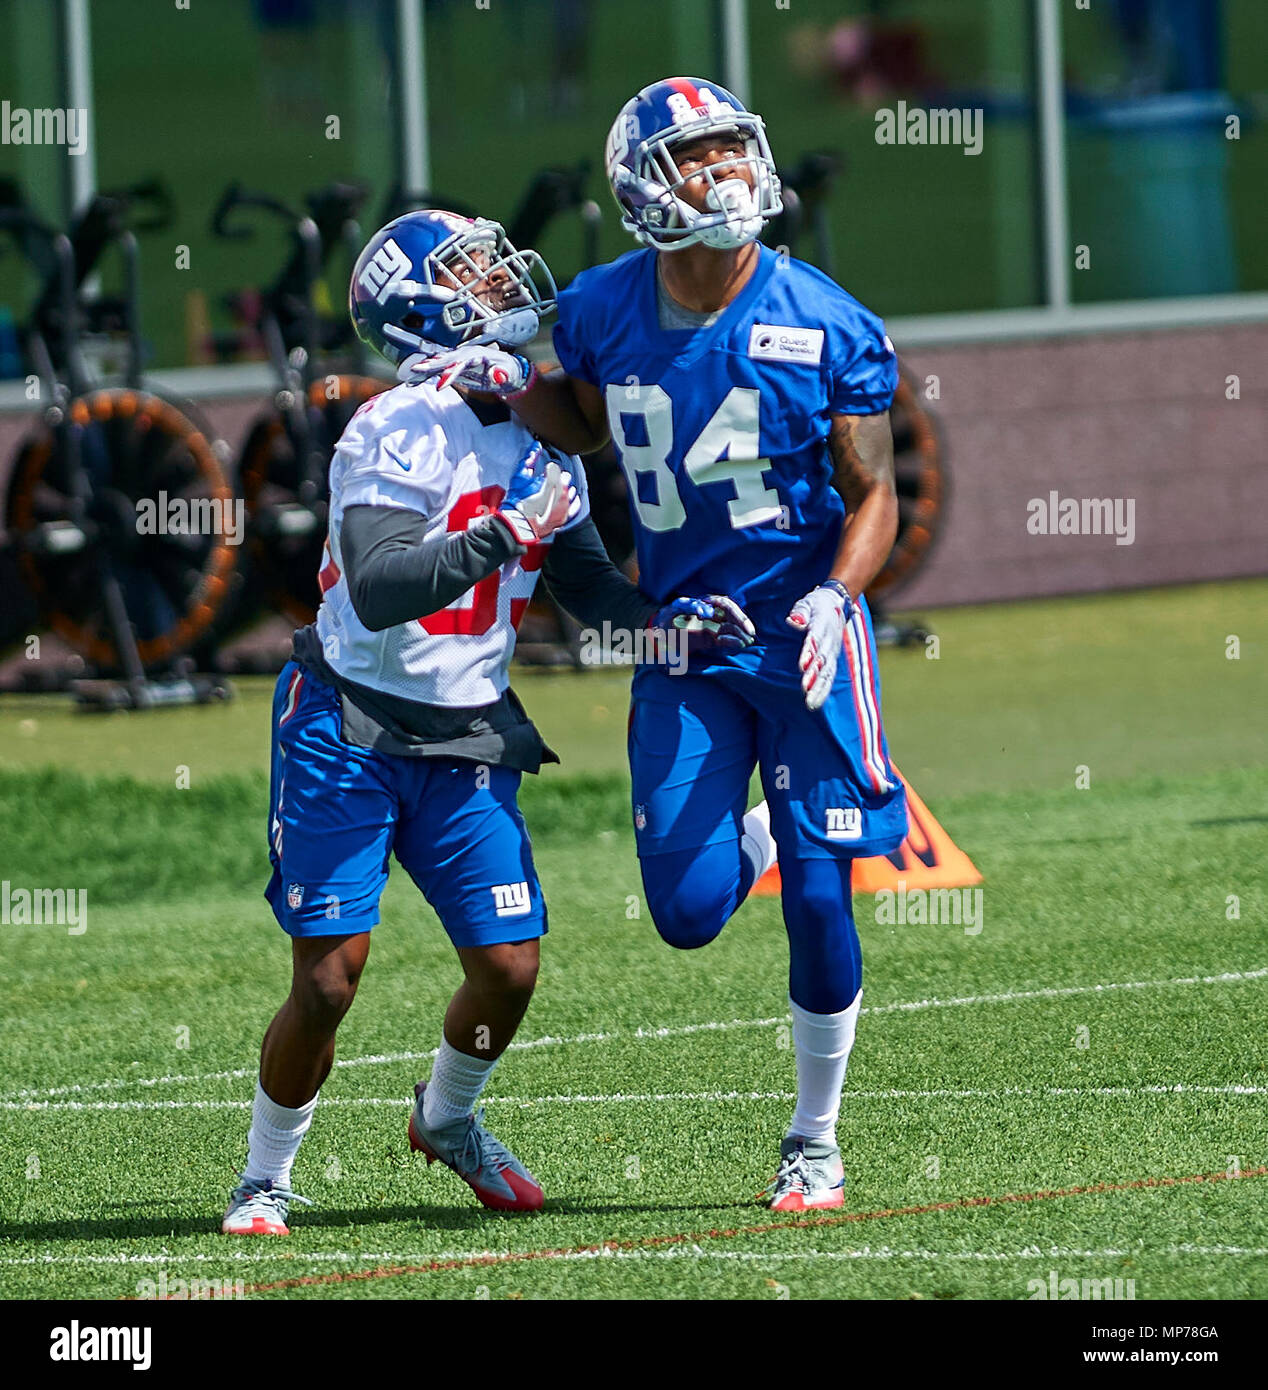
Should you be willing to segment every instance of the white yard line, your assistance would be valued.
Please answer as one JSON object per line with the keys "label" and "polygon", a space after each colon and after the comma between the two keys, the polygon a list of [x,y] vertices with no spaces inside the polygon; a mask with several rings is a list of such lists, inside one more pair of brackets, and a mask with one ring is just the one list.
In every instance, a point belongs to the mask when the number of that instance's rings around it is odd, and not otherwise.
{"label": "white yard line", "polygon": [[[1132,1098],[1148,1095],[1207,1095],[1256,1096],[1268,1094],[1268,1087],[1237,1084],[1213,1085],[1178,1083],[1164,1083],[1138,1087],[1022,1087],[916,1090],[894,1089],[844,1091],[843,1102],[883,1100],[996,1099],[1070,1097]],[[485,1097],[483,1105],[508,1105],[523,1108],[544,1105],[686,1102],[723,1103],[737,1101],[794,1101],[794,1091],[685,1091],[665,1093],[559,1094],[530,1097]],[[41,1112],[45,1111],[100,1112],[174,1110],[250,1110],[253,1102],[246,1100],[152,1100],[72,1101],[0,1101],[0,1112]],[[414,1104],[410,1097],[327,1097],[320,1102],[320,1108],[350,1106],[402,1108]]]}
{"label": "white yard line", "polygon": [[[929,1009],[1002,1004],[1144,989],[1237,983],[1268,978],[1268,967],[1248,971],[1156,980],[1114,982],[939,999],[935,998],[866,1007],[860,1013],[875,1015],[921,1011]],[[549,1036],[511,1043],[508,1051],[525,1051],[543,1047],[583,1045],[621,1040],[669,1039],[709,1032],[724,1032],[776,1026],[790,1021],[787,1015],[759,1019],[704,1022],[684,1025],[584,1033],[567,1036]],[[43,1088],[26,1088],[0,1093],[0,1103],[82,1094],[103,1090],[199,1083],[216,1080],[254,1079],[258,1073],[255,1067],[188,1074],[171,1074],[152,1078],[130,1077]],[[334,1067],[345,1068],[435,1059],[436,1049],[424,1051],[405,1051],[337,1059]]]}
{"label": "white yard line", "polygon": [[[990,1262],[1017,1260],[1094,1259],[1198,1256],[1213,1258],[1268,1258],[1268,1248],[1180,1244],[1150,1249],[1140,1245],[1092,1250],[1034,1246],[1012,1251],[938,1251],[864,1247],[845,1251],[812,1250],[791,1252],[725,1251],[706,1250],[698,1245],[644,1250],[563,1251],[547,1254],[534,1252],[534,1260],[663,1259],[702,1258],[759,1262],[830,1260],[932,1260]],[[482,1250],[422,1253],[315,1251],[301,1253],[269,1249],[261,1250],[228,1250],[224,1254],[148,1252],[92,1255],[44,1254],[0,1259],[0,1266],[19,1267],[60,1265],[153,1266],[192,1264],[227,1266],[282,1262],[296,1268],[320,1264],[418,1265],[485,1258],[504,1259],[519,1252]]]}

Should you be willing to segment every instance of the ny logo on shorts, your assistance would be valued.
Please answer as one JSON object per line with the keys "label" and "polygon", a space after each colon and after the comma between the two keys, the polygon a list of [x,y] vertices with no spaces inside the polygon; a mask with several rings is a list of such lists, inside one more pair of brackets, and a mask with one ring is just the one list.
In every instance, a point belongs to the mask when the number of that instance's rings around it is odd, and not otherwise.
{"label": "ny logo on shorts", "polygon": [[496,885],[491,888],[494,899],[496,914],[499,917],[522,915],[530,911],[531,905],[530,892],[526,881],[512,884]]}
{"label": "ny logo on shorts", "polygon": [[830,807],[825,809],[826,831],[828,839],[858,839],[862,831],[861,810],[857,807]]}

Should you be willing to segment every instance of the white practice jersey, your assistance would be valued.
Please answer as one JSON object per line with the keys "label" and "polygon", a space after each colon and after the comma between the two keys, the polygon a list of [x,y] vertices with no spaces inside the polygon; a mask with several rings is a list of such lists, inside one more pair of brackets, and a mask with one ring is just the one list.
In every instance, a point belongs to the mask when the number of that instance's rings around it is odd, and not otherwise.
{"label": "white practice jersey", "polygon": [[[323,599],[315,621],[326,660],[338,674],[360,685],[433,706],[474,707],[494,703],[506,690],[517,627],[533,593],[549,539],[510,560],[446,608],[376,633],[365,628],[355,614],[343,570],[340,534],[344,509],[358,504],[408,508],[428,517],[427,538],[465,529],[499,507],[516,467],[533,444],[533,435],[515,419],[484,426],[456,389],[429,384],[391,388],[360,407],[337,443],[330,471],[331,494],[327,551],[320,577]],[[564,530],[580,524],[590,515],[584,468],[574,457],[570,471],[582,501],[580,512]]]}

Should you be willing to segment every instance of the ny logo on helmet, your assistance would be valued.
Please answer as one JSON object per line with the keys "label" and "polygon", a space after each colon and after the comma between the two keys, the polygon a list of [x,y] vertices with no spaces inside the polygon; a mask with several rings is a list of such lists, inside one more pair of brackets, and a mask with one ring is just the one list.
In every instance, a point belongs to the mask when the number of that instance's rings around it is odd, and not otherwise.
{"label": "ny logo on helmet", "polygon": [[380,304],[384,303],[397,284],[413,267],[394,239],[388,238],[383,245],[366,264],[359,278],[359,283]]}
{"label": "ny logo on helmet", "polygon": [[609,133],[605,154],[605,162],[610,178],[614,173],[615,167],[625,158],[629,151],[631,142],[637,138],[638,130],[638,122],[636,116],[632,114],[632,109],[637,103],[637,97],[628,102],[616,119]]}

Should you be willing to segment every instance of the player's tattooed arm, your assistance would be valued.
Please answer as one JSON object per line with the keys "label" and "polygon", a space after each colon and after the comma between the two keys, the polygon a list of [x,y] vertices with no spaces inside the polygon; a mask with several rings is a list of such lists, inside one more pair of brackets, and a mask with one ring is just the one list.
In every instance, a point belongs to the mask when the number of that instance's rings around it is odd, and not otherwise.
{"label": "player's tattooed arm", "polygon": [[865,415],[833,415],[828,442],[833,468],[832,484],[844,501],[847,515],[835,558],[829,577],[842,583],[855,598],[867,588],[888,558],[897,535],[899,517],[894,472],[892,431],[888,412]]}
{"label": "player's tattooed arm", "polygon": [[609,429],[602,394],[594,385],[569,376],[559,369],[547,372],[539,371],[529,389],[510,402],[511,408],[533,433],[568,453],[579,454],[593,452],[608,441]]}

